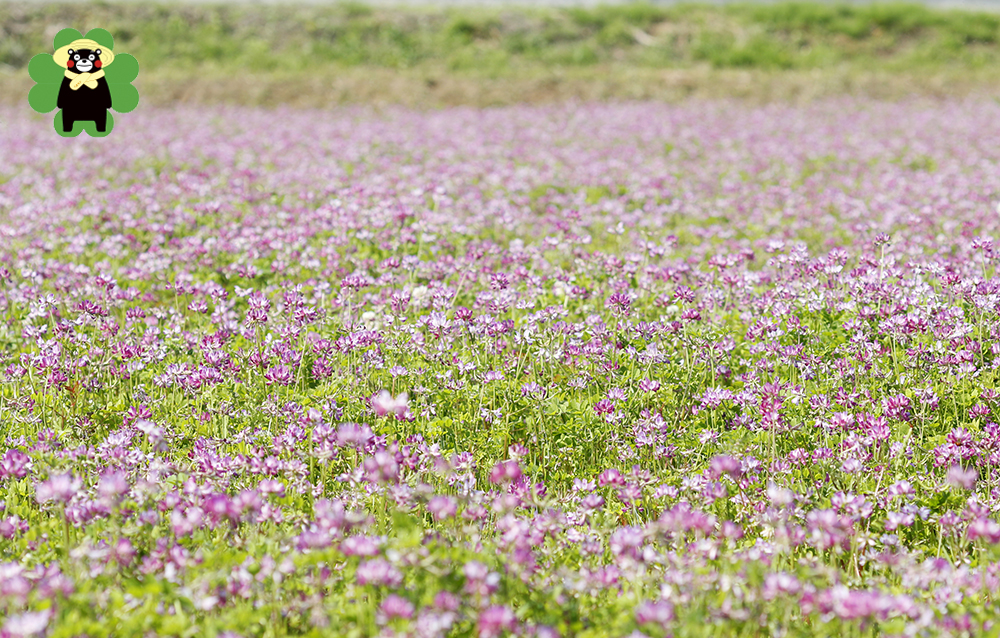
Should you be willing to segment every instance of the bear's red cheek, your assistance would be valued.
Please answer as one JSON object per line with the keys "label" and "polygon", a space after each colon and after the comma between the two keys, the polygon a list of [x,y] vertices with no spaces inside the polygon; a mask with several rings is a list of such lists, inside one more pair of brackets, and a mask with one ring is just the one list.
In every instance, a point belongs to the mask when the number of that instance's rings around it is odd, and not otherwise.
{"label": "bear's red cheek", "polygon": [[72,60],[68,60],[67,64],[68,68],[72,68],[74,65],[74,61]]}
{"label": "bear's red cheek", "polygon": [[95,63],[95,68],[101,68],[102,64],[100,60],[97,60]]}

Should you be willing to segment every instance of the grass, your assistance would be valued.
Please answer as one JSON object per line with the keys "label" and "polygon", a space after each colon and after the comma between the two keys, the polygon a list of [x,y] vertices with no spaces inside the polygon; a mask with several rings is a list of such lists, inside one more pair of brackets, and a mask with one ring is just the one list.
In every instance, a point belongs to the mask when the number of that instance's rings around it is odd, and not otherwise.
{"label": "grass", "polygon": [[[376,8],[350,2],[326,6],[176,6],[100,3],[82,4],[0,4],[0,81],[7,99],[19,99],[28,81],[26,67],[32,55],[50,50],[54,28],[69,26],[85,31],[100,25],[116,36],[116,49],[134,54],[141,64],[140,88],[150,100],[205,99],[267,104],[353,101],[427,104],[483,104],[575,98],[673,98],[692,94],[743,93],[736,78],[752,77],[751,97],[770,98],[821,91],[843,91],[846,84],[866,92],[953,92],[1000,82],[1000,14],[936,9],[911,4],[835,5],[806,3],[656,6],[649,4],[579,8],[462,9]],[[886,86],[882,77],[899,76]],[[255,82],[241,81],[250,73]]]}

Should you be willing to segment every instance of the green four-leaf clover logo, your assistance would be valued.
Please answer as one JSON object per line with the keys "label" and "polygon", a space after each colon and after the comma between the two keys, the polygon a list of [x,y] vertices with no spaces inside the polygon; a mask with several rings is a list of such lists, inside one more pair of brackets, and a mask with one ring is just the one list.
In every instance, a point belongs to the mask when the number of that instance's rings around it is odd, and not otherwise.
{"label": "green four-leaf clover logo", "polygon": [[108,109],[123,113],[135,110],[139,99],[138,92],[131,83],[138,76],[138,63],[132,55],[114,52],[114,39],[105,29],[91,29],[84,37],[76,29],[62,29],[53,40],[54,54],[40,54],[33,57],[28,64],[29,75],[36,83],[28,95],[30,107],[40,113],[47,113],[59,108],[54,120],[55,131],[64,137],[75,137],[85,130],[91,137],[104,137],[113,130],[114,120]]}

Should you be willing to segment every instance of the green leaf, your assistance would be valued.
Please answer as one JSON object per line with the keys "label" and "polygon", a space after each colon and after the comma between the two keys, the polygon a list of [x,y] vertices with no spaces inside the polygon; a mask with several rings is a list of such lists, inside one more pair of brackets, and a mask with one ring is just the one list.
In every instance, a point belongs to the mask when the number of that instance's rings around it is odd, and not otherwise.
{"label": "green leaf", "polygon": [[137,107],[139,100],[138,90],[132,84],[113,84],[109,83],[112,99],[112,107],[116,112],[123,113],[131,112]]}
{"label": "green leaf", "polygon": [[130,83],[136,79],[139,71],[139,67],[138,62],[134,56],[130,54],[124,53],[115,55],[114,62],[105,69],[105,74],[109,84],[120,83]]}
{"label": "green leaf", "polygon": [[59,31],[55,36],[53,40],[53,48],[58,49],[69,44],[75,40],[80,39],[83,37],[77,29],[67,28]]}
{"label": "green leaf", "polygon": [[29,106],[38,113],[46,113],[50,112],[56,108],[59,88],[58,84],[37,84],[29,90],[28,98]]}
{"label": "green leaf", "polygon": [[113,51],[114,47],[114,38],[108,31],[102,28],[95,28],[87,32],[86,38],[97,42],[103,46]]}
{"label": "green leaf", "polygon": [[33,81],[40,84],[45,83],[54,83],[58,85],[61,83],[65,70],[56,64],[53,59],[53,55],[46,53],[42,53],[32,57],[28,64],[28,69],[29,75]]}

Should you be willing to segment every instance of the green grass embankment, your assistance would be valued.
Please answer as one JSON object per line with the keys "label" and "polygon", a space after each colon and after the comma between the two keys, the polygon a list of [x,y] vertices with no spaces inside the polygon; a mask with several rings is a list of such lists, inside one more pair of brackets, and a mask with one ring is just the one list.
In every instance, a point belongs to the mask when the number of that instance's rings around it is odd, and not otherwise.
{"label": "green grass embankment", "polygon": [[535,8],[389,9],[349,3],[329,6],[231,5],[50,4],[0,4],[0,90],[6,100],[16,99],[30,84],[25,66],[33,54],[50,51],[52,36],[60,27],[104,27],[116,36],[116,49],[134,54],[142,67],[138,85],[149,102],[196,100],[264,104],[320,105],[339,102],[377,102],[432,105],[534,102],[558,99],[676,98],[691,95],[777,99],[856,91],[886,97],[907,93],[951,94],[1000,85],[1000,14],[932,9],[913,4],[836,5],[801,3],[714,6],[638,4],[592,8]]}

